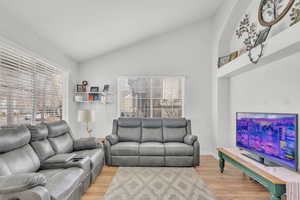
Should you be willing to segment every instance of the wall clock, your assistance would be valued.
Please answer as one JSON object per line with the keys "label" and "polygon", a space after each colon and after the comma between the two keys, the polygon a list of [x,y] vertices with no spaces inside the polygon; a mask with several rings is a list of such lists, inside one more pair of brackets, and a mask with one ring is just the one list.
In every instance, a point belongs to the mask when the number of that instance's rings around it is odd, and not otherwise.
{"label": "wall clock", "polygon": [[259,21],[262,26],[268,26],[268,27],[272,26],[280,21],[288,12],[291,8],[295,0],[262,0],[259,7],[258,17]]}

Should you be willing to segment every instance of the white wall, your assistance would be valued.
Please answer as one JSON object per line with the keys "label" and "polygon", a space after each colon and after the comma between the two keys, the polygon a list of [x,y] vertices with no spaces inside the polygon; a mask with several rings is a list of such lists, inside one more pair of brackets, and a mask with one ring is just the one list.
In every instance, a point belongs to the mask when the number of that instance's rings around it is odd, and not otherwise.
{"label": "white wall", "polygon": [[78,125],[76,119],[77,105],[73,102],[72,93],[72,88],[76,81],[78,74],[78,65],[61,51],[56,47],[49,42],[40,37],[28,27],[21,22],[16,20],[11,14],[1,10],[0,15],[0,40],[4,41],[18,48],[21,48],[31,54],[34,54],[48,60],[50,63],[55,65],[59,67],[65,72],[69,74],[67,103],[67,114],[71,127],[76,137],[77,133]]}
{"label": "white wall", "polygon": [[284,113],[300,113],[300,84],[299,73],[300,75],[299,59],[300,53],[294,55],[272,63],[265,66],[232,78],[231,79],[231,94],[230,99],[232,124],[231,125],[231,145],[235,145],[235,112],[261,112]]}
{"label": "white wall", "polygon": [[101,84],[112,83],[115,97],[114,104],[110,105],[86,105],[82,107],[88,107],[96,110],[97,121],[94,125],[94,130],[93,134],[98,137],[103,137],[111,133],[112,119],[117,118],[116,89],[116,82],[118,77],[124,75],[186,75],[185,115],[192,120],[193,133],[199,136],[201,145],[201,153],[211,153],[213,140],[211,126],[211,67],[212,21],[207,21],[187,26],[181,29],[134,45],[134,46],[119,50],[113,53],[87,62],[80,65],[80,80],[89,80],[91,84]]}

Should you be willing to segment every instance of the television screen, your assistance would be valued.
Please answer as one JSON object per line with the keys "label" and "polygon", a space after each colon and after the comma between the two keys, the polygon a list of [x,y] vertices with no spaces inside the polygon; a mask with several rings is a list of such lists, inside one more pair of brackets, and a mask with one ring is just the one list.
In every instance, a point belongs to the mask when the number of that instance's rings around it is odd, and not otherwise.
{"label": "television screen", "polygon": [[298,134],[297,130],[298,122],[296,114],[277,114],[255,113],[237,113],[236,130],[236,140],[237,146],[254,153],[264,158],[280,165],[285,166],[292,169],[297,170],[298,164]]}

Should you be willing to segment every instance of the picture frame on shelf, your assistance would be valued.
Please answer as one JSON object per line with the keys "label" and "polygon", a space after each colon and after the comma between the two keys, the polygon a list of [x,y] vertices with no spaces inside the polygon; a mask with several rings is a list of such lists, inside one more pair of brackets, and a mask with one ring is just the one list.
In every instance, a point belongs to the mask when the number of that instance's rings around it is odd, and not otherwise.
{"label": "picture frame on shelf", "polygon": [[77,92],[86,92],[86,86],[82,84],[77,84],[76,87]]}
{"label": "picture frame on shelf", "polygon": [[104,92],[108,92],[109,90],[110,85],[106,84],[105,86],[104,84],[103,91]]}
{"label": "picture frame on shelf", "polygon": [[269,27],[261,31],[260,32],[258,36],[258,37],[255,42],[254,47],[256,47],[261,44],[265,42],[267,39],[271,28]]}
{"label": "picture frame on shelf", "polygon": [[90,88],[90,92],[99,92],[99,87],[93,86]]}
{"label": "picture frame on shelf", "polygon": [[[299,21],[300,23],[300,9],[294,9],[291,15],[291,19],[292,23],[289,25],[292,26],[298,23]],[[299,4],[300,6],[300,1]]]}
{"label": "picture frame on shelf", "polygon": [[232,52],[229,56],[230,56],[229,62],[237,58],[239,55],[238,51],[234,51],[236,52]]}
{"label": "picture frame on shelf", "polygon": [[230,62],[230,56],[222,56],[224,57],[219,57],[218,64],[218,68],[220,68],[224,65]]}

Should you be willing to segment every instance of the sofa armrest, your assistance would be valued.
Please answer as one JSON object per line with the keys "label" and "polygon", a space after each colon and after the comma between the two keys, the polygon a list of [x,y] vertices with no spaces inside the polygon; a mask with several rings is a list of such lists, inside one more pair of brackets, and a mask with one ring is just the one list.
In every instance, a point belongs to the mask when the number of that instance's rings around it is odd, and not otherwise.
{"label": "sofa armrest", "polygon": [[62,163],[66,163],[70,161],[77,156],[75,153],[68,153],[64,154],[57,154],[43,161],[42,164],[53,164]]}
{"label": "sofa armrest", "polygon": [[63,168],[65,169],[69,168],[76,167],[86,170],[90,170],[90,166],[91,166],[89,157],[82,157],[78,156],[75,154],[71,154],[69,155],[74,155],[71,159],[65,162],[55,162],[55,159],[52,159],[52,161],[50,157],[50,161],[47,160],[42,163],[41,164],[41,169],[59,169]]}
{"label": "sofa armrest", "polygon": [[193,145],[194,152],[193,159],[193,163],[194,167],[196,167],[200,165],[200,145],[199,141],[195,141]]}
{"label": "sofa armrest", "polygon": [[119,139],[117,135],[112,134],[107,136],[106,135],[106,140],[109,141],[110,144],[113,145],[118,143],[119,141]]}
{"label": "sofa armrest", "polygon": [[189,145],[193,145],[195,141],[199,140],[198,139],[198,137],[194,135],[186,135],[184,138],[184,143]]}
{"label": "sofa armrest", "polygon": [[3,200],[15,200],[13,199],[22,200],[51,200],[51,197],[48,191],[45,187],[41,186],[38,186],[31,189],[21,192],[16,193],[0,194],[0,199]]}
{"label": "sofa armrest", "polygon": [[105,159],[106,165],[110,166],[112,165],[112,161],[111,148],[111,143],[107,140],[104,141],[104,145],[105,151],[104,150],[105,154]]}
{"label": "sofa armrest", "polygon": [[4,176],[0,177],[0,194],[18,193],[26,191],[38,186],[45,186],[47,182],[47,180],[45,176],[41,174],[37,173],[25,173],[23,174],[19,174],[7,176]]}
{"label": "sofa armrest", "polygon": [[88,138],[84,138],[78,139],[74,141],[74,149],[75,151],[84,150],[100,148],[102,147],[100,143],[100,141],[99,143],[95,137],[90,137]]}

